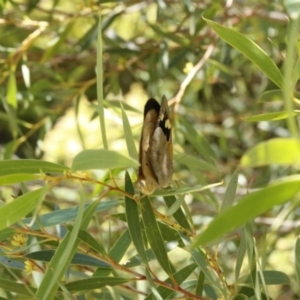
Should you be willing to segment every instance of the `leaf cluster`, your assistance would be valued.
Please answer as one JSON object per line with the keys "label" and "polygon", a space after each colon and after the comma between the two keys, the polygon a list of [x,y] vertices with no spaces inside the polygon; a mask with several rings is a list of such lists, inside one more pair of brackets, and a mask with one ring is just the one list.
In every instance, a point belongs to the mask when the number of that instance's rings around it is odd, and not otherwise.
{"label": "leaf cluster", "polygon": [[[0,49],[1,67],[0,142],[0,190],[2,202],[0,208],[0,296],[5,299],[54,299],[273,299],[299,293],[300,263],[300,242],[296,237],[298,223],[300,145],[298,128],[299,100],[297,85],[300,74],[298,38],[299,20],[299,1],[235,3],[224,7],[222,1],[124,1],[107,1],[76,3],[65,0],[46,4],[38,1],[17,2],[4,0],[0,6],[1,20]],[[148,97],[162,97],[168,97],[173,117],[174,181],[169,189],[157,191],[149,197],[138,194],[133,184],[139,164],[137,147],[141,126],[143,106]],[[73,122],[69,132],[65,127],[71,118]],[[96,121],[96,129],[89,125]]]}

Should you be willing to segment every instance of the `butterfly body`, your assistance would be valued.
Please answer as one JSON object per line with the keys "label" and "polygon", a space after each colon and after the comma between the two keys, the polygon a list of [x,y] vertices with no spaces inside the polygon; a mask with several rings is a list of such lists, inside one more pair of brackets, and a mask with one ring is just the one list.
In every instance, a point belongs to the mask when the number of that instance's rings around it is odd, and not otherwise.
{"label": "butterfly body", "polygon": [[146,104],[144,110],[144,121],[140,143],[140,151],[139,155],[140,165],[137,184],[140,191],[144,194],[152,194],[157,187],[167,187],[171,181],[173,172],[172,157],[172,134],[167,99],[163,96],[161,104],[160,104],[153,98],[149,99]]}

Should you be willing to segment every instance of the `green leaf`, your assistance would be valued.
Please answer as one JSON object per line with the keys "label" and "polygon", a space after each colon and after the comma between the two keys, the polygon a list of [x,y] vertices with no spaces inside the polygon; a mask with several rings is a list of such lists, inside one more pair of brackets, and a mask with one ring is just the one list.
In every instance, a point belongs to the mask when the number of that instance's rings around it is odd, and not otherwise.
{"label": "green leaf", "polygon": [[256,254],[255,247],[256,247],[255,242],[253,238],[253,229],[252,222],[249,221],[245,226],[245,230],[246,246],[249,265],[248,270],[249,268],[250,274],[250,279],[251,285],[254,289],[254,292],[258,299],[260,299],[260,293],[259,276],[258,272],[259,270],[259,266],[257,263],[257,259],[258,259]]}
{"label": "green leaf", "polygon": [[111,286],[120,285],[134,280],[129,278],[113,277],[90,277],[92,278],[88,278],[71,282],[66,284],[65,288],[71,292],[74,292],[87,291],[101,288],[107,286],[105,285]]}
{"label": "green leaf", "polygon": [[[48,227],[53,226],[60,224],[65,223],[69,221],[73,221],[76,217],[78,213],[78,206],[77,206],[66,209],[62,209],[58,210],[39,216],[39,222],[35,221],[34,222],[30,228],[34,230],[40,229],[40,226],[44,227]],[[96,208],[95,211],[98,212],[110,209],[111,208],[120,204],[120,201],[116,200],[112,200],[108,201],[99,202]],[[28,224],[32,222],[32,218],[27,218],[22,221],[27,224]],[[90,206],[90,204],[86,204],[85,207],[86,208]]]}
{"label": "green leaf", "polygon": [[13,70],[11,70],[9,74],[7,90],[7,96],[6,94],[7,99],[7,103],[11,105],[12,107],[16,109],[17,107],[17,85],[15,75],[15,71]]}
{"label": "green leaf", "polygon": [[271,80],[279,87],[283,89],[283,82],[284,82],[282,74],[276,65],[266,53],[256,44],[251,40],[246,37],[237,31],[220,25],[210,20],[204,18],[205,22],[226,42],[244,55],[250,60]]}
{"label": "green leaf", "polygon": [[204,285],[205,275],[203,271],[200,271],[197,279],[196,291],[196,295],[198,296],[202,296],[203,295]]}
{"label": "green leaf", "polygon": [[[287,284],[287,285],[291,284],[291,281],[289,277],[284,273],[280,271],[268,270],[266,270],[262,272],[264,280],[267,286],[268,285],[282,285]],[[245,284],[250,284],[252,283],[251,279],[249,275],[243,275],[238,281],[238,283]],[[261,280],[260,279],[260,284],[262,284]]]}
{"label": "green leaf", "polygon": [[87,170],[94,169],[106,169],[123,168],[127,168],[131,167],[136,168],[140,165],[138,162],[131,158],[126,157],[121,154],[117,152],[103,149],[99,149],[97,150],[85,150],[81,152],[74,158],[73,163],[71,169],[73,171]]}
{"label": "green leaf", "polygon": [[65,171],[69,170],[69,168],[65,166],[57,164],[51,162],[29,159],[21,159],[19,160],[6,160],[0,161],[0,176],[16,174],[32,174],[51,173],[62,173]]}
{"label": "green leaf", "polygon": [[25,216],[35,208],[42,199],[47,190],[46,187],[44,187],[27,193],[17,198],[11,202],[0,207],[0,230],[1,230],[10,226],[21,220]]}
{"label": "green leaf", "polygon": [[0,265],[4,266],[10,269],[14,269],[23,270],[24,272],[25,268],[25,264],[23,262],[19,261],[18,261],[14,259],[10,256],[11,257],[5,256],[5,255],[4,251],[0,248]]}
{"label": "green leaf", "polygon": [[[101,260],[95,258],[89,255],[80,253],[75,253],[70,263],[74,265],[90,266],[107,268],[111,268],[111,266],[107,263]],[[28,253],[30,254],[25,255],[25,257],[33,260],[48,262],[52,259],[55,253],[55,250],[41,250],[43,251],[39,251]]]}
{"label": "green leaf", "polygon": [[149,285],[150,290],[151,290],[155,300],[164,300],[159,293],[157,288],[158,288],[156,284],[154,282],[151,274],[150,273],[148,268],[146,268],[145,271],[147,281]]}
{"label": "green leaf", "polygon": [[11,237],[16,231],[16,229],[12,228],[6,228],[0,231],[0,242],[6,239]]}
{"label": "green leaf", "polygon": [[[244,118],[244,120],[250,122],[269,121],[274,121],[288,118],[289,114],[287,111],[278,111],[276,112],[266,113],[257,115],[253,115],[249,117]],[[299,110],[294,110],[292,114],[292,116],[295,116],[299,114],[300,112]]]}
{"label": "green leaf", "polygon": [[[107,254],[103,246],[92,236],[86,231],[80,230],[78,234],[78,238],[87,245],[94,250],[99,253],[104,254],[102,255],[107,255]],[[67,225],[68,229],[72,229],[70,228],[72,227],[68,226]]]}
{"label": "green leaf", "polygon": [[[127,260],[124,264],[127,268],[130,268],[138,266],[143,265],[143,261],[141,259],[139,255],[135,255]],[[167,252],[169,252],[173,250],[174,248],[178,246],[178,243],[174,242],[177,240],[175,239],[174,239],[168,243],[165,244],[165,245]],[[151,248],[145,251],[148,263],[154,260],[156,260],[155,254],[153,252]],[[161,229],[161,226],[160,227]]]}
{"label": "green leaf", "polygon": [[[192,231],[191,227],[181,207],[177,209],[173,214],[174,219],[178,222],[178,224],[189,231]],[[176,204],[176,198],[173,196],[164,196],[164,201],[170,210],[173,206],[175,202]]]}
{"label": "green leaf", "polygon": [[109,252],[109,256],[115,261],[118,262],[122,259],[126,252],[128,248],[132,241],[128,230],[125,230],[118,240],[116,242]]}
{"label": "green leaf", "polygon": [[[132,241],[135,246],[136,250],[145,264],[146,265],[148,265],[148,262],[146,254],[142,235],[139,213],[139,207],[135,200],[129,198],[129,197],[125,196],[125,209],[127,222]],[[126,171],[125,178],[125,189],[127,193],[133,195],[134,193],[134,188],[128,173]]]}
{"label": "green leaf", "polygon": [[68,232],[60,243],[56,250],[54,255],[51,260],[41,283],[38,289],[36,294],[36,298],[49,299],[49,300],[53,299],[59,286],[59,282],[69,265],[77,249],[77,247],[80,241],[77,236],[79,229],[85,230],[98,204],[98,201],[96,201],[90,205],[87,209],[84,210],[84,204],[85,200],[83,191],[82,190],[81,195],[79,208],[72,232]]}
{"label": "green leaf", "polygon": [[34,294],[36,290],[35,288],[28,285],[22,284],[15,281],[11,281],[4,278],[0,278],[0,288],[4,290],[12,292],[18,294],[16,295],[31,296],[33,300],[34,298]]}
{"label": "green leaf", "polygon": [[136,160],[138,160],[138,154],[136,148],[134,139],[132,134],[131,127],[131,126],[128,119],[122,104],[121,103],[122,114],[123,126],[124,134],[126,142],[128,152],[130,157]]}
{"label": "green leaf", "polygon": [[194,247],[198,245],[204,245],[235,229],[255,217],[267,211],[276,205],[282,204],[290,200],[300,189],[300,175],[294,175],[285,178],[270,185],[261,190],[254,192],[243,197],[238,204],[224,211],[211,222],[204,231],[198,235],[194,242]]}
{"label": "green leaf", "polygon": [[168,209],[165,215],[168,217],[174,214],[179,208],[180,210],[180,206],[183,204],[184,200],[184,197],[182,196],[177,198],[177,200],[173,195],[172,199],[173,197],[173,202],[169,208]]}
{"label": "green leaf", "polygon": [[[134,256],[129,258],[124,264],[124,265],[126,268],[130,268],[143,265],[143,262],[139,255],[134,255]],[[156,258],[152,250],[150,249],[148,249],[144,252],[146,253],[147,261],[148,263],[154,260],[156,260]],[[174,248],[173,246],[172,250]]]}
{"label": "green leaf", "polygon": [[[220,284],[217,277],[216,273],[212,271],[207,262],[204,254],[200,249],[196,248],[197,249],[191,249],[190,253],[196,263],[200,268],[205,275],[206,279],[213,285],[215,289],[219,290],[223,295],[226,293],[224,289]],[[187,245],[186,239],[186,237],[184,240],[187,246],[191,243],[189,243]]]}
{"label": "green leaf", "polygon": [[104,80],[103,79],[103,50],[102,29],[102,18],[101,14],[99,14],[99,18],[97,34],[98,35],[97,46],[97,61],[96,70],[97,92],[97,102],[98,106],[97,106],[100,124],[101,135],[104,149],[108,151],[108,144],[106,130],[105,118],[104,109],[103,85]]}
{"label": "green leaf", "polygon": [[235,280],[237,281],[239,277],[240,272],[242,267],[246,252],[246,237],[245,228],[241,237],[240,242],[238,249],[236,262],[235,271]]}
{"label": "green leaf", "polygon": [[240,164],[242,168],[251,167],[257,167],[275,164],[280,165],[294,165],[300,163],[300,142],[298,139],[288,138],[275,138],[265,142],[261,142],[249,150],[242,156]]}
{"label": "green leaf", "polygon": [[153,193],[154,194],[149,195],[149,197],[154,198],[154,197],[163,196],[163,197],[167,196],[180,195],[188,193],[192,193],[201,191],[212,188],[213,187],[218,186],[222,184],[222,182],[218,182],[220,183],[209,184],[211,185],[202,186],[198,185],[190,187],[186,187],[174,190],[167,190],[169,189],[163,190],[158,190]]}
{"label": "green leaf", "polygon": [[[125,230],[123,233],[116,242],[109,252],[109,257],[115,261],[115,262],[119,262],[124,256],[127,250],[130,245],[132,240],[130,235],[129,230]],[[112,269],[106,270],[105,270],[98,268],[94,274],[93,273],[93,277],[106,276],[107,276],[111,273]]]}
{"label": "green leaf", "polygon": [[25,174],[11,174],[13,175],[0,176],[0,186],[4,185],[8,185],[16,183],[30,181],[38,179],[42,178],[41,177],[41,175]]}
{"label": "green leaf", "polygon": [[222,211],[232,206],[234,202],[235,197],[238,183],[239,170],[237,169],[233,174],[231,178],[225,193],[224,199],[221,205],[220,211]]}
{"label": "green leaf", "polygon": [[169,260],[161,234],[157,223],[155,217],[149,198],[146,196],[141,200],[142,207],[141,211],[142,213],[142,217],[148,241],[158,261],[161,266],[169,276],[172,276],[171,266]]}

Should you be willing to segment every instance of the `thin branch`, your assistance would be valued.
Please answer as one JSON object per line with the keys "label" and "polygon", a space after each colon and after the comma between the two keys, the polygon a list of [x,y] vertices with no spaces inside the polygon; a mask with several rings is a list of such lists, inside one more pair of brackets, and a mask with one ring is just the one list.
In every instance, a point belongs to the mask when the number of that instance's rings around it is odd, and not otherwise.
{"label": "thin branch", "polygon": [[208,46],[208,47],[202,58],[199,61],[190,71],[187,76],[181,84],[179,91],[177,93],[174,98],[170,100],[170,104],[175,103],[174,110],[175,114],[178,110],[178,107],[182,97],[187,87],[191,82],[194,78],[197,73],[202,67],[207,60],[208,60],[212,53],[215,47],[214,43],[213,43]]}

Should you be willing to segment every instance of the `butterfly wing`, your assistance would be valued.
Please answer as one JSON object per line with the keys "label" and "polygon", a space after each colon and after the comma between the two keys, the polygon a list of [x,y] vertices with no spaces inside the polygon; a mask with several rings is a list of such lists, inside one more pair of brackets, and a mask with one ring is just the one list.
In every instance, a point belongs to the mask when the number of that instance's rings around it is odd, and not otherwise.
{"label": "butterfly wing", "polygon": [[173,171],[172,160],[172,139],[171,124],[169,116],[168,103],[166,97],[163,95],[161,105],[153,98],[149,99],[146,104],[144,110],[144,121],[140,143],[140,148],[139,157],[140,165],[137,184],[140,191],[145,194],[152,194],[155,189],[159,186],[164,187],[168,186],[172,178]]}
{"label": "butterfly wing", "polygon": [[139,153],[139,160],[140,164],[137,185],[139,190],[144,194],[152,194],[158,185],[157,179],[153,171],[151,163],[149,157],[150,146],[153,134],[155,130],[160,109],[160,105],[155,99],[151,98],[147,102],[144,109],[144,120],[140,142]]}
{"label": "butterfly wing", "polygon": [[171,181],[173,173],[172,156],[172,131],[167,100],[165,96],[163,96],[159,113],[157,121],[156,127],[153,134],[150,145],[149,157],[152,169],[157,179],[158,184],[162,187],[165,187],[169,185]]}

